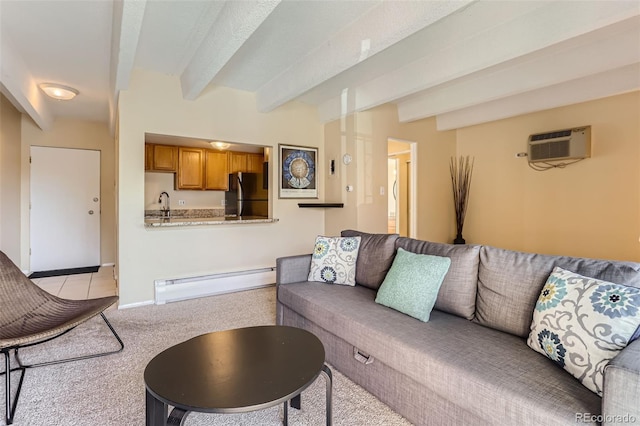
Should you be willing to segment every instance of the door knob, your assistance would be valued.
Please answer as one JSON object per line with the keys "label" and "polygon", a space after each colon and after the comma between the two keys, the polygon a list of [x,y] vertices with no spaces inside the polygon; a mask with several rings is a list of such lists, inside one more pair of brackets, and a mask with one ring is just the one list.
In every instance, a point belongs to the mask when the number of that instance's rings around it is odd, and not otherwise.
{"label": "door knob", "polygon": [[92,210],[90,210],[88,211],[89,215],[93,215],[94,213],[94,211]]}

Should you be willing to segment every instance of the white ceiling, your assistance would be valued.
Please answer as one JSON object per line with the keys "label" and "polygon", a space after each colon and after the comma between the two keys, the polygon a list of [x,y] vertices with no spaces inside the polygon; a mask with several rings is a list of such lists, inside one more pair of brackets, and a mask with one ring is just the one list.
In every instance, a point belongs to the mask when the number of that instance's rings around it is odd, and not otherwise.
{"label": "white ceiling", "polygon": [[[30,115],[41,128],[48,129],[56,117],[72,117],[113,123],[113,110],[119,91],[127,89],[131,72],[136,67],[180,77],[184,99],[196,99],[211,84],[254,92],[260,112],[268,112],[294,99],[317,106],[320,120],[328,121],[389,102],[397,103],[401,122],[436,116],[439,129],[450,129],[640,89],[640,1],[537,1],[261,0],[194,1],[184,0],[0,0],[0,90],[22,111]],[[55,101],[45,97],[36,85],[53,81],[77,88],[81,94],[73,101]]]}

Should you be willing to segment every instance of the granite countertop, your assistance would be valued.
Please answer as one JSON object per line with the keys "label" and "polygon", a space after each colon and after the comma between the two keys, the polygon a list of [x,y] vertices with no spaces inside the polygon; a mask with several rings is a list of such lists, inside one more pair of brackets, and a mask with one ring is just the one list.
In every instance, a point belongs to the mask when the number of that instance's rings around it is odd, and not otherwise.
{"label": "granite countertop", "polygon": [[[171,209],[171,218],[204,218],[225,217],[225,207],[219,208],[197,209]],[[145,210],[145,219],[162,218],[163,214],[162,210],[155,209],[157,210]]]}
{"label": "granite countertop", "polygon": [[171,210],[171,218],[165,218],[161,216],[161,212],[158,210],[145,211],[144,227],[175,227],[205,225],[222,225],[260,223],[274,223],[279,221],[279,219],[259,216],[244,216],[240,217],[234,216],[224,216],[224,209],[199,209],[195,210]]}
{"label": "granite countertop", "polygon": [[202,218],[172,218],[168,219],[162,218],[157,218],[145,219],[144,223],[145,227],[176,227],[185,226],[208,225],[230,225],[256,223],[274,223],[280,220],[276,218],[258,217],[248,216],[250,217],[224,217]]}

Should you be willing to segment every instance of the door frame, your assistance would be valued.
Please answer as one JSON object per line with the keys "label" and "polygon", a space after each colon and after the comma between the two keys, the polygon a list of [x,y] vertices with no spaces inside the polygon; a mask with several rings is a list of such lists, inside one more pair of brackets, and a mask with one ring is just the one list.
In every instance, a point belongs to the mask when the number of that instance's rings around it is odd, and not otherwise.
{"label": "door frame", "polygon": [[410,238],[417,238],[417,183],[418,159],[417,142],[415,141],[392,137],[387,137],[387,144],[391,141],[401,142],[409,145],[409,150],[401,151],[392,154],[388,154],[387,159],[398,154],[410,154],[410,161],[408,169],[410,174],[408,182],[409,188],[408,201],[409,205],[408,212],[409,217],[408,230],[408,234]]}

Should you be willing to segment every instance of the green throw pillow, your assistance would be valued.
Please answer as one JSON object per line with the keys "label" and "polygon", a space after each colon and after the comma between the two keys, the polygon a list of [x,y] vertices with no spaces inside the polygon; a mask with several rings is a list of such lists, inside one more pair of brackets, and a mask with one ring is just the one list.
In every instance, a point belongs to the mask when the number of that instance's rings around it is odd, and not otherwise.
{"label": "green throw pillow", "polygon": [[392,265],[378,291],[375,302],[399,311],[425,322],[429,320],[431,312],[435,304],[439,289],[450,266],[451,262],[450,258],[437,256],[411,253],[399,247]]}

